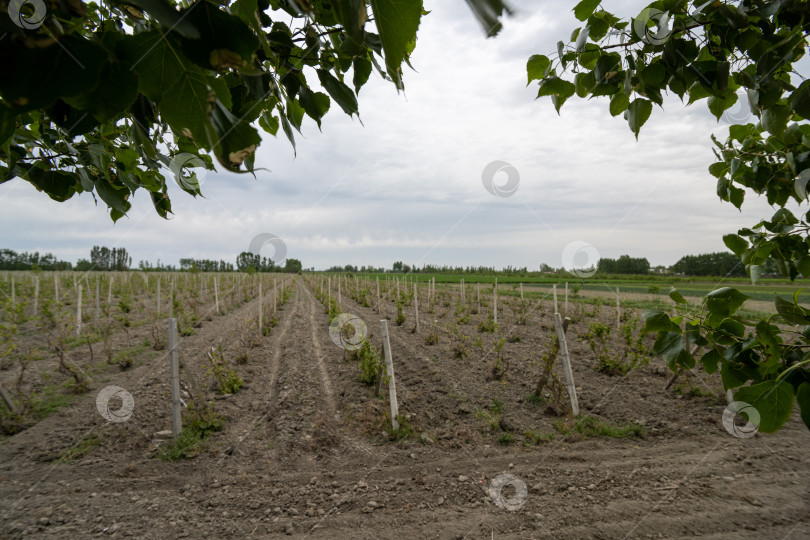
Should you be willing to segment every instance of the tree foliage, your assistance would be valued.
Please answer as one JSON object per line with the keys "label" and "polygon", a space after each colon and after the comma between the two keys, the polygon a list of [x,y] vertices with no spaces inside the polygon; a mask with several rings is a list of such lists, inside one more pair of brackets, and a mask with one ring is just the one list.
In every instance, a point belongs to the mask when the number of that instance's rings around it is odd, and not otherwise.
{"label": "tree foliage", "polygon": [[[724,242],[739,258],[755,282],[769,258],[789,279],[810,275],[810,212],[804,209],[797,215],[787,207],[791,201],[806,204],[810,167],[810,83],[795,67],[805,55],[810,24],[810,6],[806,1],[700,0],[659,0],[626,21],[600,8],[599,0],[583,0],[574,7],[574,14],[585,26],[575,29],[567,43],[559,41],[556,54],[531,56],[527,64],[528,82],[538,81],[538,96],[549,96],[557,112],[569,97],[605,97],[611,116],[622,115],[636,138],[665,93],[672,93],[690,104],[704,100],[713,115],[730,123],[727,139],[711,138],[717,160],[708,170],[717,181],[717,196],[740,209],[747,190],[765,197],[776,210],[772,217],[724,237]],[[787,421],[795,399],[799,404],[803,419],[810,428],[810,311],[798,304],[798,294],[791,299],[775,298],[776,316],[750,322],[738,313],[748,296],[726,286],[705,296],[702,310],[691,309],[677,291],[671,293],[680,310],[676,318],[659,311],[646,312],[647,329],[658,333],[655,349],[674,370],[693,368],[698,361],[709,374],[720,369],[725,389],[737,389],[735,399],[751,402],[761,416],[760,431],[774,432]],[[693,344],[706,353],[693,357]],[[741,113],[729,111],[739,102]]]}
{"label": "tree foliage", "polygon": [[694,255],[687,255],[678,260],[671,268],[672,272],[680,274],[695,276],[719,276],[723,277],[742,276],[746,276],[745,268],[737,256],[729,252],[717,252],[713,253]]}
{"label": "tree foliage", "polygon": [[607,274],[628,274],[645,275],[649,273],[650,267],[649,261],[645,258],[634,258],[627,255],[621,255],[618,259],[600,258],[597,269],[600,273]]}
{"label": "tree foliage", "polygon": [[234,264],[221,260],[197,259],[189,258],[180,258],[179,262],[181,270],[186,271],[217,272],[230,272],[234,270]]}
{"label": "tree foliage", "polygon": [[[307,116],[319,127],[328,110],[338,108],[351,117],[359,116],[358,95],[374,71],[403,89],[402,68],[413,50],[423,11],[422,0],[236,0],[232,1],[118,0],[106,3],[31,1],[21,4],[34,10],[20,12],[20,2],[5,4],[0,23],[0,55],[4,60],[4,73],[0,81],[0,183],[20,176],[56,201],[65,201],[78,193],[89,192],[109,206],[112,219],[117,220],[131,208],[130,198],[139,189],[148,190],[157,213],[165,218],[171,209],[164,172],[167,168],[181,189],[194,196],[200,195],[201,180],[193,169],[214,170],[214,159],[224,171],[254,172],[256,147],[263,141],[257,127],[276,137],[280,130],[295,149],[295,136]],[[467,0],[492,36],[500,27],[497,17],[505,10],[500,0]]]}
{"label": "tree foliage", "polygon": [[26,252],[18,253],[16,251],[8,249],[0,249],[0,270],[30,270],[37,267],[43,270],[70,270],[72,267],[72,263],[65,261],[58,260],[55,255],[48,253],[41,255],[37,252],[30,253]]}
{"label": "tree foliage", "polygon": [[92,270],[105,271],[128,271],[131,265],[131,258],[128,254],[126,248],[110,248],[99,246],[95,246],[91,249],[90,260]]}

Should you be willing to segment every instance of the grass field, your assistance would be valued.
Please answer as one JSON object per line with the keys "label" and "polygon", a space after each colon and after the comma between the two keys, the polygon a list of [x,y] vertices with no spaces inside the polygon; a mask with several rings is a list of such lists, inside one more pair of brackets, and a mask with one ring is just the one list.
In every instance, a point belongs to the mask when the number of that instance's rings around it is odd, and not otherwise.
{"label": "grass field", "polygon": [[[615,291],[618,286],[622,293],[669,294],[670,287],[674,287],[685,296],[700,297],[720,287],[734,287],[755,300],[771,301],[775,295],[790,296],[795,292],[805,288],[804,280],[791,281],[787,279],[760,279],[756,284],[752,284],[750,279],[744,278],[661,276],[646,276],[598,275],[583,279],[573,276],[506,276],[459,274],[358,274],[363,276],[378,277],[382,280],[397,277],[424,283],[435,277],[436,283],[447,284],[457,284],[463,279],[466,284],[494,284],[496,277],[500,286],[513,285],[517,288],[521,282],[526,286],[537,286],[549,288],[556,283],[558,287],[564,287],[566,282],[572,290]],[[810,302],[810,290],[798,294],[801,301]]]}
{"label": "grass field", "polygon": [[[670,288],[674,287],[691,302],[698,303],[703,296],[721,287],[734,287],[752,298],[745,306],[746,316],[774,314],[773,302],[776,295],[788,298],[799,290],[799,301],[810,304],[810,290],[804,291],[804,280],[790,281],[786,279],[764,278],[754,285],[748,278],[700,277],[641,275],[597,275],[583,279],[569,274],[561,275],[491,275],[414,273],[404,274],[382,273],[354,273],[359,277],[392,281],[396,278],[409,283],[416,281],[423,284],[434,278],[438,286],[457,287],[463,278],[466,285],[491,287],[497,278],[500,293],[507,295],[518,294],[522,283],[525,297],[548,297],[552,288],[556,283],[561,294],[567,282],[571,301],[590,303],[612,303],[618,286],[623,306],[641,308],[666,308],[672,304],[668,296]],[[0,284],[0,292],[11,294],[7,276]],[[63,277],[69,286],[71,273],[64,273]],[[18,278],[23,279],[27,274],[21,271]]]}

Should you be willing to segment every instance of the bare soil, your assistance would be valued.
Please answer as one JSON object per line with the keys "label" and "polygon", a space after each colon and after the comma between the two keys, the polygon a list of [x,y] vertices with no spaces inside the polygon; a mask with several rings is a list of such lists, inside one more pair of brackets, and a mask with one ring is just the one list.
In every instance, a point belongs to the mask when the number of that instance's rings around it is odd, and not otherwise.
{"label": "bare soil", "polygon": [[[0,442],[0,538],[80,538],[91,537],[204,538],[304,536],[335,538],[682,538],[810,538],[810,434],[796,415],[779,434],[733,438],[720,423],[725,401],[715,379],[697,376],[690,384],[663,391],[670,373],[659,359],[622,377],[596,372],[597,358],[581,337],[592,319],[612,324],[610,309],[590,317],[572,306],[568,340],[582,413],[616,426],[631,423],[644,426],[643,435],[625,438],[561,435],[554,425],[569,419],[546,404],[529,401],[539,374],[538,358],[548,347],[553,328],[550,302],[534,301],[527,325],[517,324],[516,303],[499,305],[499,321],[504,334],[520,338],[504,347],[509,369],[500,381],[491,377],[495,336],[476,329],[485,308],[458,327],[464,335],[482,339],[483,348],[470,347],[467,358],[455,359],[446,327],[454,317],[452,303],[420,316],[420,332],[415,333],[411,306],[402,327],[389,322],[400,410],[413,435],[394,443],[385,429],[388,401],[358,379],[358,367],[330,340],[326,311],[300,277],[296,279],[292,296],[279,315],[279,324],[250,351],[246,365],[235,365],[246,384],[237,394],[218,396],[213,402],[226,420],[224,429],[208,437],[205,451],[191,459],[171,462],[158,459],[152,434],[171,428],[168,363],[165,351],[148,356],[141,365],[94,380],[94,389],[32,427]],[[227,337],[237,335],[258,307],[254,300],[203,325],[179,343],[184,359],[196,376],[203,381],[205,352],[222,340],[225,357],[234,358],[236,344]],[[108,424],[96,410],[96,393],[111,383],[127,389],[135,399],[135,410],[127,422]],[[493,479],[509,473],[525,484],[528,491],[520,509],[501,508],[487,492]],[[341,308],[366,320],[373,345],[381,351],[379,319],[396,315],[394,305],[387,300],[381,314],[344,296]],[[443,326],[437,345],[426,344],[430,320]],[[93,445],[75,459],[59,459],[90,441]],[[510,486],[502,494],[516,501]]]}

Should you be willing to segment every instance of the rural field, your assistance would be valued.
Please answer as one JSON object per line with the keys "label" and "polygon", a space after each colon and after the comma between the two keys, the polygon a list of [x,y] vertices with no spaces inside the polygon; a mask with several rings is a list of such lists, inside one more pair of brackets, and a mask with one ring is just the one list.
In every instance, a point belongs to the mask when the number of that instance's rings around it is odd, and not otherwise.
{"label": "rural field", "polygon": [[[646,291],[622,293],[619,314],[613,293],[598,303],[585,287],[566,301],[563,286],[557,287],[556,312],[569,319],[565,339],[579,414],[574,418],[555,320],[555,301],[550,284],[481,284],[399,275],[112,272],[5,272],[0,279],[4,306],[0,380],[15,412],[1,403],[3,436],[0,446],[0,536],[10,538],[122,537],[199,538],[306,536],[330,538],[791,538],[810,538],[810,434],[796,412],[777,434],[749,433],[722,420],[727,403],[719,375],[687,371],[675,379],[664,361],[649,354],[654,336],[645,334],[637,302],[667,302]],[[173,408],[182,411],[182,434],[173,439]],[[170,365],[179,362],[179,379],[173,379]]]}

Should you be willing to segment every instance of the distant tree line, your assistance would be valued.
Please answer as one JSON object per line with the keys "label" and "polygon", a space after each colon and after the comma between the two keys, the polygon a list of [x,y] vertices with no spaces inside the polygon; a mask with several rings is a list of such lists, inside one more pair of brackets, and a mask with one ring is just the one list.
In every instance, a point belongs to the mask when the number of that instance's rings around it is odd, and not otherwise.
{"label": "distant tree line", "polygon": [[634,258],[627,255],[621,255],[618,259],[602,258],[598,261],[597,271],[606,274],[648,274],[650,270],[650,262],[645,258]]}
{"label": "distant tree line", "polygon": [[90,255],[90,259],[79,259],[75,265],[74,270],[79,271],[129,271],[132,260],[125,248],[109,248],[102,246],[94,246],[91,250]]}
{"label": "distant tree line", "polygon": [[[29,270],[39,268],[43,270],[112,271],[126,271],[130,269],[132,260],[125,248],[109,248],[95,245],[91,250],[89,259],[81,259],[75,264],[59,260],[52,254],[18,252],[8,249],[0,249],[0,270]],[[466,274],[520,276],[538,276],[551,273],[563,275],[567,272],[562,268],[555,268],[545,263],[540,264],[539,271],[529,271],[527,267],[506,267],[501,270],[485,266],[457,266],[424,264],[421,268],[396,260],[390,269],[369,265],[357,266],[349,264],[327,268],[327,272],[380,273],[421,273],[462,275]],[[184,258],[179,259],[179,271],[204,272],[275,272],[296,273],[302,271],[301,260],[287,258],[282,266],[265,257],[248,252],[241,252],[236,259],[236,264],[220,260]],[[734,254],[726,251],[695,255],[686,255],[669,268],[659,266],[652,270],[657,274],[677,274],[693,276],[719,276],[742,277],[747,275],[745,268]],[[622,274],[645,275],[652,272],[648,259],[622,255],[616,259],[600,258],[597,267],[598,274]],[[143,271],[177,271],[178,267],[161,263],[159,259],[156,264],[141,260],[137,266]],[[762,275],[778,275],[778,271],[772,261],[767,261]]]}
{"label": "distant tree line", "polygon": [[138,266],[141,271],[148,272],[153,272],[157,271],[164,272],[172,272],[177,271],[176,265],[162,264],[159,258],[156,263],[152,263],[148,261],[140,260]]}
{"label": "distant tree line", "polygon": [[680,274],[698,276],[739,276],[743,277],[747,275],[745,267],[737,256],[732,253],[726,252],[719,252],[697,255],[688,255],[683,257],[670,268],[673,273]]}
{"label": "distant tree line", "polygon": [[71,270],[73,265],[70,262],[58,260],[53,254],[47,253],[41,255],[37,252],[30,253],[26,252],[19,253],[9,249],[0,249],[0,270],[29,270],[39,268],[43,270]]}
{"label": "distant tree line", "polygon": [[355,273],[384,273],[388,271],[383,267],[375,267],[372,265],[364,265],[360,267],[355,266],[348,264],[343,266],[334,265],[326,270],[326,272],[336,273],[340,272]]}
{"label": "distant tree line", "polygon": [[245,272],[275,272],[296,273],[302,271],[302,264],[300,260],[291,258],[286,258],[284,266],[277,265],[270,259],[251,252],[242,252],[237,256],[236,263],[238,271]]}
{"label": "distant tree line", "polygon": [[101,246],[94,246],[91,250],[90,257],[90,261],[95,270],[104,271],[128,271],[131,265],[131,258],[128,254],[126,248],[109,248]]}
{"label": "distant tree line", "polygon": [[468,267],[457,266],[424,264],[421,268],[403,263],[402,261],[397,261],[393,263],[391,270],[379,269],[380,272],[404,273],[420,273],[443,274],[450,274],[454,275],[459,274],[482,275],[497,274],[511,276],[526,276],[532,274],[527,267],[517,267],[507,266],[500,270],[496,270],[495,267],[479,266],[466,266]]}
{"label": "distant tree line", "polygon": [[234,271],[234,265],[223,260],[196,259],[190,258],[181,258],[179,261],[181,271],[204,272],[230,272]]}

